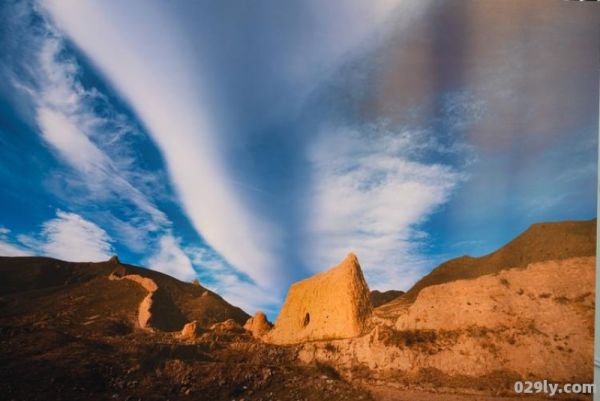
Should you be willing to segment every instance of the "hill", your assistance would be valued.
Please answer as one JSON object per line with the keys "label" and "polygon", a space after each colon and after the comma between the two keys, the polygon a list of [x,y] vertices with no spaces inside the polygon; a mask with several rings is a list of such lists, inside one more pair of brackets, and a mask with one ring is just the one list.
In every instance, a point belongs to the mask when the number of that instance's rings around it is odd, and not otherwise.
{"label": "hill", "polygon": [[[88,324],[87,329],[101,329],[100,325],[114,325],[133,328],[137,321],[136,314],[140,313],[141,304],[148,296],[148,327],[168,331],[179,331],[187,321],[196,320],[202,327],[229,319],[243,325],[250,316],[239,308],[231,305],[218,295],[197,284],[185,283],[165,274],[140,267],[120,263],[117,258],[98,263],[75,263],[40,257],[0,257],[0,274],[4,279],[0,282],[1,312],[10,311],[11,317],[20,314],[25,319],[31,319],[38,322],[62,319],[75,325],[91,316],[99,316]],[[142,283],[143,279],[156,289],[151,293]]]}
{"label": "hill", "polygon": [[370,294],[371,303],[373,307],[378,307],[382,305],[392,301],[405,293],[404,291],[390,290],[382,292],[377,290],[373,290]]}
{"label": "hill", "polygon": [[[373,321],[373,328],[368,334],[355,338],[303,343],[299,357],[306,362],[330,363],[341,372],[366,380],[380,379],[382,388],[387,381],[391,390],[408,383],[421,386],[431,382],[435,389],[442,387],[470,389],[464,392],[486,390],[496,394],[500,391],[514,396],[512,387],[517,380],[547,380],[555,382],[587,383],[593,380],[594,319],[595,299],[595,272],[596,258],[592,256],[531,263],[526,268],[513,268],[467,280],[458,280],[424,288],[413,303],[397,308],[395,314],[376,315]],[[406,399],[398,391],[393,399]],[[422,395],[417,399],[431,399]]]}
{"label": "hill", "polygon": [[551,380],[555,382],[592,382],[593,372],[596,248],[596,220],[535,224],[494,253],[477,258],[465,256],[443,263],[419,281],[407,293],[373,309],[368,334],[352,338],[306,342],[298,354],[305,363],[327,363],[356,380],[378,380],[378,389],[386,388],[386,399],[430,399],[419,393],[413,398],[401,389],[408,384],[420,388],[428,386],[435,392],[440,388],[451,388],[466,392],[479,391],[485,393],[514,395],[513,385],[516,380]]}
{"label": "hill", "polygon": [[534,224],[514,239],[493,253],[480,257],[462,256],[443,263],[421,279],[401,297],[384,307],[391,307],[397,303],[412,303],[423,288],[431,286],[463,279],[472,279],[485,275],[499,272],[510,268],[525,267],[531,263],[553,260],[562,260],[574,257],[581,257],[594,256],[596,252],[596,219],[584,221],[570,221],[543,223]]}

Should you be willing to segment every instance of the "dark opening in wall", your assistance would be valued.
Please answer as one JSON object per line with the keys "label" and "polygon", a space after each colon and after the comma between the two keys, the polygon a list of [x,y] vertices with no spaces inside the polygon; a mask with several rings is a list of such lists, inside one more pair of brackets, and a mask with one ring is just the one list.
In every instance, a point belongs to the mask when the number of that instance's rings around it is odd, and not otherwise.
{"label": "dark opening in wall", "polygon": [[310,314],[308,313],[307,312],[304,318],[303,325],[305,327],[309,324],[310,320]]}

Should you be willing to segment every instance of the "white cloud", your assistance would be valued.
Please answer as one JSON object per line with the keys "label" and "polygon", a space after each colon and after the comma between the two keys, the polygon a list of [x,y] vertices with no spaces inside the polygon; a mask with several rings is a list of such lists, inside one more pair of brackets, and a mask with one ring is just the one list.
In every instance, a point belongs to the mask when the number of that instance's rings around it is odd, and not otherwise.
{"label": "white cloud", "polygon": [[33,254],[25,249],[17,245],[11,243],[4,240],[0,239],[0,256],[9,256],[7,257],[16,256],[29,256]]}
{"label": "white cloud", "polygon": [[165,157],[170,175],[187,214],[199,233],[223,257],[257,281],[275,283],[279,281],[283,272],[278,269],[273,249],[278,246],[278,236],[273,227],[257,218],[245,208],[228,177],[219,153],[219,133],[209,117],[210,111],[203,96],[206,92],[199,80],[201,69],[196,60],[188,56],[194,52],[187,46],[187,40],[179,35],[179,30],[159,4],[130,3],[128,11],[119,7],[119,3],[98,3],[75,1],[70,3],[46,1],[45,5],[59,24],[102,71],[131,105],[146,126]]}
{"label": "white cloud", "polygon": [[[119,197],[132,203],[155,224],[151,227],[146,225],[145,229],[152,231],[170,224],[166,217],[138,187],[148,181],[151,174],[133,166],[133,162],[126,156],[128,152],[127,143],[120,143],[122,131],[133,132],[134,128],[127,123],[125,117],[118,114],[107,117],[99,117],[94,110],[94,102],[105,98],[95,89],[84,89],[79,79],[80,68],[74,59],[65,54],[64,41],[51,25],[46,25],[47,35],[42,37],[37,62],[38,72],[36,89],[27,89],[35,100],[37,106],[36,119],[44,139],[74,170],[81,177],[83,186],[87,188],[90,197],[96,201]],[[94,140],[113,151],[110,157]],[[111,124],[110,128],[106,127],[107,122]]]}
{"label": "white cloud", "polygon": [[110,166],[109,160],[89,139],[86,135],[61,112],[45,107],[40,107],[37,111],[37,120],[43,134],[45,140],[59,150],[66,159],[70,163],[82,173],[95,175],[100,174],[105,174],[104,169]]}
{"label": "white cloud", "polygon": [[94,223],[77,214],[57,210],[55,218],[49,220],[42,224],[40,233],[32,235],[18,235],[16,240],[10,237],[11,231],[0,226],[0,256],[28,256],[33,255],[46,256],[74,262],[96,262],[108,260],[114,253],[111,244],[112,240],[106,232]]}
{"label": "white cloud", "polygon": [[315,255],[314,266],[321,270],[340,261],[349,250],[357,254],[371,285],[378,288],[406,288],[420,276],[424,261],[418,253],[425,235],[417,227],[437,208],[446,202],[456,185],[466,177],[448,165],[423,161],[427,152],[441,152],[445,151],[439,144],[432,142],[426,132],[408,130],[393,132],[375,127],[367,127],[363,133],[353,129],[328,129],[311,153],[315,184],[311,200],[312,216],[309,225],[309,236],[313,239],[308,254]]}
{"label": "white cloud", "polygon": [[112,240],[104,230],[92,222],[77,214],[58,210],[55,218],[45,222],[39,235],[35,236],[19,236],[19,241],[29,248],[35,251],[35,253],[63,260],[78,262],[96,262],[108,260],[114,253],[111,244]]}
{"label": "white cloud", "polygon": [[181,248],[178,240],[172,234],[168,234],[161,237],[158,241],[158,249],[156,253],[147,259],[145,263],[152,269],[159,271],[177,278],[184,281],[191,281],[196,277],[196,273],[189,258]]}

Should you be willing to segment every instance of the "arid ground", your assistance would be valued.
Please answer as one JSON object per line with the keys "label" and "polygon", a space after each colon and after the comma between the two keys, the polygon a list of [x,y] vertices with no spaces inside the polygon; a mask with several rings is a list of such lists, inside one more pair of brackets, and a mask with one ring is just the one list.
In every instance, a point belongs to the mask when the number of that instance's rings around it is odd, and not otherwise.
{"label": "arid ground", "polygon": [[[478,258],[463,257],[443,263],[406,292],[370,292],[356,256],[351,255],[335,268],[293,285],[274,327],[259,313],[253,317],[197,283],[185,283],[158,272],[123,264],[116,258],[100,263],[70,263],[48,258],[26,257],[0,257],[0,398],[10,400],[382,400],[511,400],[517,396],[512,389],[515,380],[547,379],[554,382],[591,383],[592,369],[596,220],[591,221],[537,224],[493,254]],[[566,399],[590,399],[585,396],[561,398]]]}

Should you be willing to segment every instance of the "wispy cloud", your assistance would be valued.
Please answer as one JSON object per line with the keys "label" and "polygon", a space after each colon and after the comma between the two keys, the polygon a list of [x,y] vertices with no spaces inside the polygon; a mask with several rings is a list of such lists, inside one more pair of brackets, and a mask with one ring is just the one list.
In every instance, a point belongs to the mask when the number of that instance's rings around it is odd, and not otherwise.
{"label": "wispy cloud", "polygon": [[[186,26],[181,27],[176,8],[194,11],[194,6],[171,6],[161,3],[133,3],[72,1],[66,6],[64,1],[47,0],[43,2],[59,25],[105,75],[132,107],[148,129],[166,159],[170,176],[186,213],[199,234],[232,265],[259,283],[275,286],[284,284],[291,273],[281,268],[283,251],[281,224],[248,200],[232,178],[226,152],[228,147],[235,147],[235,135],[231,134],[227,111],[219,109],[220,99],[206,74],[209,55],[198,50],[200,41],[192,44]],[[251,30],[266,51],[273,45],[286,54],[277,54],[278,65],[274,70],[275,80],[294,94],[289,102],[267,102],[264,112],[270,115],[280,108],[290,112],[303,96],[297,93],[308,93],[352,52],[364,46],[380,29],[392,10],[402,8],[395,15],[395,27],[399,19],[408,20],[425,9],[425,2],[408,4],[399,0],[383,0],[363,5],[355,2],[347,2],[334,6],[309,1],[298,6],[309,15],[316,31],[293,34],[281,39],[291,47],[274,44],[270,38],[261,38],[261,30]],[[335,24],[327,16],[334,13],[338,17]],[[249,94],[250,98],[261,101],[262,95]],[[233,78],[253,77],[254,70],[248,69],[248,75]],[[347,28],[350,24],[355,27],[350,34]],[[256,23],[250,19],[244,23]]]}
{"label": "wispy cloud", "polygon": [[[123,129],[131,134],[135,129],[131,123],[127,123],[125,117],[112,110],[110,117],[99,115],[96,111],[99,102],[105,102],[104,97],[95,88],[85,89],[79,79],[81,70],[74,58],[67,53],[64,41],[51,25],[46,25],[47,34],[42,37],[37,62],[37,88],[27,88],[37,103],[36,119],[45,140],[74,170],[86,187],[90,197],[96,200],[119,197],[135,205],[138,211],[147,215],[147,219],[154,223],[153,229],[170,224],[163,212],[159,210],[147,196],[138,189],[137,181],[144,181],[152,174],[134,165],[126,156],[128,144],[124,138],[118,138],[121,130],[115,129],[114,125],[127,126]],[[108,149],[101,149],[101,143]],[[111,151],[111,158],[106,152]],[[110,104],[102,104],[106,108]]]}
{"label": "wispy cloud", "polygon": [[31,253],[39,254],[64,260],[85,262],[90,261],[95,262],[107,260],[114,254],[111,244],[112,240],[104,230],[94,223],[77,214],[57,210],[56,217],[42,224],[40,233],[36,235],[20,235],[17,240],[29,249]]}
{"label": "wispy cloud", "polygon": [[[103,72],[133,108],[144,123],[165,157],[170,176],[186,212],[197,231],[214,249],[231,263],[258,281],[275,283],[282,277],[271,247],[277,246],[277,234],[272,226],[253,215],[241,201],[226,173],[226,169],[219,153],[219,129],[211,118],[206,97],[206,87],[200,79],[202,69],[190,55],[195,53],[187,45],[187,41],[162,7],[142,5],[144,17],[139,24],[131,24],[131,9],[123,10],[114,3],[71,2],[67,7],[64,2],[44,1],[51,14],[73,40]],[[146,46],[150,40],[154,45]]]}
{"label": "wispy cloud", "polygon": [[159,239],[157,244],[158,248],[157,252],[148,258],[145,263],[150,268],[178,278],[182,280],[190,281],[197,275],[187,254],[182,250],[178,240],[172,234],[168,234],[163,236]]}
{"label": "wispy cloud", "polygon": [[20,244],[16,243],[9,238],[11,230],[4,227],[0,227],[0,256],[27,256],[32,255],[30,251]]}
{"label": "wispy cloud", "polygon": [[426,160],[426,156],[433,152],[439,155],[449,150],[432,140],[426,131],[402,129],[396,131],[374,125],[361,128],[324,128],[324,134],[311,153],[315,184],[311,199],[313,211],[308,234],[313,238],[311,254],[316,255],[317,266],[333,265],[349,251],[356,252],[371,284],[375,287],[407,288],[422,272],[424,259],[419,251],[426,234],[418,230],[418,226],[439,207],[446,202],[455,188],[466,176],[451,165]]}
{"label": "wispy cloud", "polygon": [[93,175],[106,173],[105,168],[110,165],[106,156],[61,112],[42,106],[37,110],[37,120],[46,141],[51,144],[60,151],[65,158],[75,167],[85,174]]}

